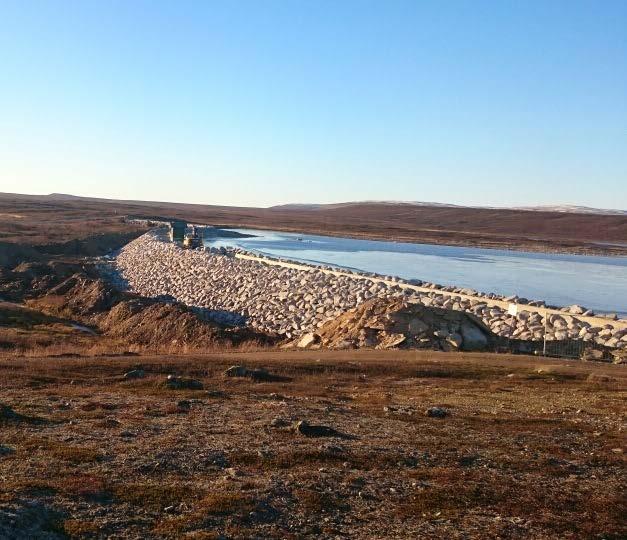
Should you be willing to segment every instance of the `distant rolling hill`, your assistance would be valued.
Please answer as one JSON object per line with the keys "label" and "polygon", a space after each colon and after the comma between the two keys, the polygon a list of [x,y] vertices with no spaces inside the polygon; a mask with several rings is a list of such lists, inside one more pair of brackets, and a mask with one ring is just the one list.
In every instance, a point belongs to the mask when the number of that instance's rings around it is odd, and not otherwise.
{"label": "distant rolling hill", "polygon": [[[331,204],[304,204],[276,206],[271,208],[235,207],[200,204],[101,199],[58,194],[46,196],[27,196],[16,194],[0,194],[0,241],[37,243],[52,237],[59,240],[69,235],[67,227],[83,227],[86,234],[94,230],[120,227],[123,216],[136,216],[150,219],[177,218],[193,222],[227,227],[260,229],[412,242],[526,250],[627,255],[627,212],[589,209],[584,207],[561,207],[515,209],[466,207],[439,203],[378,201]],[[18,220],[11,215],[24,216]]]}
{"label": "distant rolling hill", "polygon": [[509,207],[475,206],[465,206],[447,203],[412,201],[355,201],[353,202],[318,204],[314,203],[301,203],[277,205],[270,207],[271,209],[284,210],[318,210],[336,208],[343,208],[375,204],[388,206],[407,206],[424,207],[447,208],[468,208],[502,210],[515,210],[541,212],[553,212],[583,214],[608,215],[627,215],[627,210],[609,209],[605,209],[573,205],[555,205],[533,206]]}
{"label": "distant rolling hill", "polygon": [[362,205],[370,205],[375,204],[388,206],[410,206],[433,207],[460,207],[462,206],[452,204],[432,202],[404,201],[357,201],[337,203],[327,203],[323,204],[307,203],[296,203],[271,206],[270,209],[285,210],[313,210],[335,208],[343,208]]}

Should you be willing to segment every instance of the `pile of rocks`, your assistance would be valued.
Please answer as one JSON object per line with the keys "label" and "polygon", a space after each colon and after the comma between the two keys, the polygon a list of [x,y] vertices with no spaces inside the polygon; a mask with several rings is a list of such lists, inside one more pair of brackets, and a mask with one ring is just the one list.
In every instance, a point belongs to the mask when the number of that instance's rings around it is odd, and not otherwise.
{"label": "pile of rocks", "polygon": [[[186,250],[166,241],[158,231],[152,231],[126,245],[113,261],[118,280],[133,291],[144,296],[170,298],[201,309],[214,320],[226,324],[246,324],[265,332],[282,334],[292,339],[303,334],[315,332],[326,322],[371,299],[398,297],[409,303],[469,313],[477,317],[496,335],[521,340],[547,340],[581,339],[592,344],[627,349],[627,328],[612,325],[607,320],[596,326],[576,317],[586,311],[578,306],[565,307],[562,314],[551,314],[546,318],[533,310],[533,306],[543,306],[543,302],[481,293],[468,289],[448,287],[391,277],[380,282],[382,276],[346,272],[342,275],[335,275],[323,267],[290,268],[236,257],[234,250]],[[505,309],[496,305],[490,300],[503,300],[520,304],[517,315],[509,315]],[[407,284],[429,288],[428,292],[405,288]]]}
{"label": "pile of rocks", "polygon": [[378,299],[368,301],[325,324],[317,332],[304,335],[293,344],[301,348],[373,348],[377,349],[400,348],[424,348],[448,351],[455,350],[473,351],[486,349],[491,343],[491,332],[477,318],[463,312],[430,307],[405,302],[402,298],[388,300]]}

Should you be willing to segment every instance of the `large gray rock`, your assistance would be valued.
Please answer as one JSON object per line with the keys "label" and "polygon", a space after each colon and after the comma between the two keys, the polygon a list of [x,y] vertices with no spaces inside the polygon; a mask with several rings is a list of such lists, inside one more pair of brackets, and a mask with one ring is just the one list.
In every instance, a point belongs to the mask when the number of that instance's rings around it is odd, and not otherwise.
{"label": "large gray rock", "polygon": [[482,330],[476,325],[469,322],[463,322],[461,326],[461,333],[463,340],[463,349],[468,351],[483,350],[488,346],[488,339]]}

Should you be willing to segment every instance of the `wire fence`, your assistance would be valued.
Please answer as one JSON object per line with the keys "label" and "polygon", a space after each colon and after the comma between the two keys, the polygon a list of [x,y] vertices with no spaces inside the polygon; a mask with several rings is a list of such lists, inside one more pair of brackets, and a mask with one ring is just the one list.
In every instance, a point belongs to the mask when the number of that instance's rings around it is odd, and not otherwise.
{"label": "wire fence", "polygon": [[534,341],[524,340],[520,340],[504,337],[496,336],[493,346],[495,352],[515,354],[525,354],[557,358],[578,359],[582,359],[586,357],[586,352],[590,346],[583,339],[565,339],[561,340],[547,339],[543,339]]}
{"label": "wire fence", "polygon": [[[597,359],[608,359],[610,355],[607,349],[601,345],[596,338],[596,333],[591,333],[587,331],[591,324],[581,322],[574,316],[568,313],[552,314],[547,314],[540,318],[538,315],[532,315],[521,306],[510,304],[508,311],[510,317],[509,326],[518,326],[518,332],[528,339],[523,339],[494,335],[494,347],[497,352],[508,352],[516,354],[530,354],[549,357],[571,359],[587,359],[592,354]],[[527,330],[523,331],[520,325],[520,321],[524,321],[527,325]]]}
{"label": "wire fence", "polygon": [[578,359],[582,358],[585,351],[586,345],[584,341],[580,339],[550,340],[545,339],[543,342],[543,348],[542,355],[547,357],[568,358]]}

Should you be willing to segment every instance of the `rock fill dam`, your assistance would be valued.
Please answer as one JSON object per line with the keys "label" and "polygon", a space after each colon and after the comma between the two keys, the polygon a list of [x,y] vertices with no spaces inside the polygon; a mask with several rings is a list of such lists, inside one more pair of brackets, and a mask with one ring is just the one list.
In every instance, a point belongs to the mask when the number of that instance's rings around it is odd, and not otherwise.
{"label": "rock fill dam", "polygon": [[[247,324],[258,330],[281,334],[292,339],[315,332],[327,322],[371,299],[401,299],[405,302],[469,313],[478,318],[496,335],[524,341],[559,340],[576,339],[610,348],[627,349],[627,321],[589,316],[585,309],[578,306],[548,310],[541,301],[530,302],[513,297],[504,298],[494,294],[413,281],[409,282],[396,278],[293,263],[288,261],[265,258],[239,250],[215,249],[185,250],[166,240],[163,230],[149,232],[123,247],[114,259],[113,266],[120,283],[137,294],[150,297],[168,297],[194,307],[203,308],[210,317],[223,324]],[[516,310],[511,313],[511,303],[517,303]]]}
{"label": "rock fill dam", "polygon": [[558,306],[583,305],[597,313],[618,313],[627,318],[627,257],[607,257],[546,252],[530,252],[513,250],[412,243],[383,240],[292,233],[270,230],[205,228],[203,232],[205,247],[238,248],[264,256],[283,258],[308,264],[327,265],[383,275],[398,276],[406,280],[414,279],[482,291],[487,291],[506,296],[516,293],[521,297],[544,300],[548,304]]}

